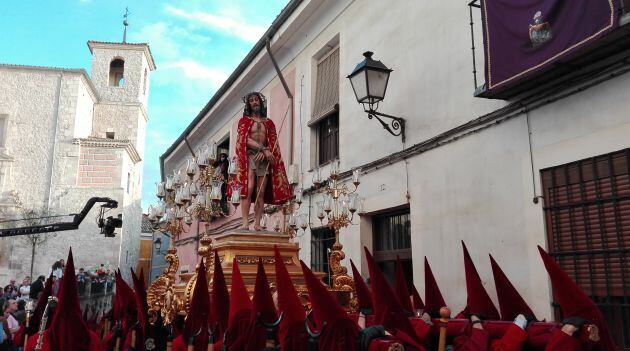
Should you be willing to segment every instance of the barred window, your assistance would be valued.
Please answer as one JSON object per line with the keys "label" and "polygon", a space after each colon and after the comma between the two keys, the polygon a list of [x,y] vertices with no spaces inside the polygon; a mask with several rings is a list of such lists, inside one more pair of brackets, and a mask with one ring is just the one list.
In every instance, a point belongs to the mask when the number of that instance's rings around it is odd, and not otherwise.
{"label": "barred window", "polygon": [[311,230],[311,269],[316,272],[322,272],[326,274],[325,280],[330,286],[329,256],[329,250],[332,250],[332,247],[335,241],[335,235],[334,230],[329,227],[323,227]]}
{"label": "barred window", "polygon": [[401,261],[408,286],[413,286],[413,270],[411,246],[411,226],[409,209],[376,216],[373,219],[373,244],[374,258],[388,280],[393,283],[395,279],[396,258],[399,257]]}
{"label": "barred window", "polygon": [[[620,151],[559,166],[541,170],[546,228],[550,253],[567,273],[598,306],[607,320],[616,343],[630,349],[630,171],[630,149]],[[558,320],[563,318],[558,305],[554,303]]]}
{"label": "barred window", "polygon": [[339,117],[338,112],[335,111],[329,116],[323,120],[318,125],[318,149],[319,157],[318,155],[319,164],[323,164],[327,162],[331,161],[339,156]]}

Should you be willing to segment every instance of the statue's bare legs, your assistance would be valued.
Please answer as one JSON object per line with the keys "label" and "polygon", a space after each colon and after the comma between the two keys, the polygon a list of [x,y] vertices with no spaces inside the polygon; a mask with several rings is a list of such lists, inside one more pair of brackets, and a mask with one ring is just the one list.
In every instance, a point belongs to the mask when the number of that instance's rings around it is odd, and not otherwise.
{"label": "statue's bare legs", "polygon": [[255,182],[255,178],[254,174],[255,170],[248,169],[248,189],[247,196],[243,198],[241,202],[242,218],[242,223],[241,230],[249,230],[249,222],[248,218],[250,210],[251,200],[251,196],[255,196],[254,191],[256,185]]}
{"label": "statue's bare legs", "polygon": [[260,225],[264,207],[264,202],[265,190],[267,181],[267,177],[263,176],[264,177],[257,177],[256,190],[259,190],[256,196],[256,201],[254,209],[254,230],[259,231],[263,229]]}

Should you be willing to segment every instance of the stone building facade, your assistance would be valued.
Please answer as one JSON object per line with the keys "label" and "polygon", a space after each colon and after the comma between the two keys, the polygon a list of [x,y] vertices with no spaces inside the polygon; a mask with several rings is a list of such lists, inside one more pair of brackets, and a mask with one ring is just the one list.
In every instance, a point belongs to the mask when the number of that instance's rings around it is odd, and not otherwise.
{"label": "stone building facade", "polygon": [[[119,267],[127,276],[129,267],[135,268],[138,258],[142,210],[140,205],[146,124],[148,120],[147,105],[151,72],[155,70],[155,65],[148,45],[89,41],[88,46],[92,54],[92,71],[90,77],[85,70],[0,64],[0,118],[2,125],[0,160],[0,204],[4,219],[20,219],[22,211],[16,205],[16,197],[23,208],[47,215],[65,215],[79,213],[90,197],[109,197],[118,201],[118,208],[107,212],[105,216],[122,214],[123,225],[114,238],[107,238],[100,234],[96,219],[100,209],[99,204],[95,205],[77,230],[55,233],[42,245],[36,247],[33,275],[48,274],[53,261],[66,257],[69,247],[73,248],[76,266],[88,269],[97,267],[102,263],[113,268]],[[0,280],[28,275],[30,270],[31,247],[23,237],[0,238]],[[15,227],[26,222],[6,222],[4,227]],[[68,216],[48,220],[53,221],[68,221]]]}

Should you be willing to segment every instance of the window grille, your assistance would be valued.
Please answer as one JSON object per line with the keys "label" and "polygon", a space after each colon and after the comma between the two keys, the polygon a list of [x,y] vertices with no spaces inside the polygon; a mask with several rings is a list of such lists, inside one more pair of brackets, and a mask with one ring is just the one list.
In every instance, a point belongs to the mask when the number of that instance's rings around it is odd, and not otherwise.
{"label": "window grille", "polygon": [[329,227],[323,227],[311,230],[311,269],[316,272],[322,272],[326,274],[325,279],[329,286],[331,284],[329,266],[329,250],[332,250],[332,247],[335,241],[335,232]]}
{"label": "window grille", "polygon": [[373,217],[373,238],[374,258],[388,280],[393,283],[395,279],[395,275],[396,257],[400,258],[404,271],[408,286],[412,287],[413,281],[413,271],[411,245],[411,226],[409,209],[404,209],[406,210],[377,216]]}
{"label": "window grille", "polygon": [[339,117],[338,112],[335,111],[325,119],[319,122],[317,129],[318,137],[318,150],[319,156],[318,158],[319,164],[323,164],[327,162],[331,161],[339,156]]}
{"label": "window grille", "polygon": [[[550,253],[567,273],[598,306],[607,320],[613,336],[618,344],[630,351],[630,177],[630,149],[616,152],[542,170],[541,172],[543,191],[545,220]],[[563,318],[558,305],[554,303],[558,320]]]}

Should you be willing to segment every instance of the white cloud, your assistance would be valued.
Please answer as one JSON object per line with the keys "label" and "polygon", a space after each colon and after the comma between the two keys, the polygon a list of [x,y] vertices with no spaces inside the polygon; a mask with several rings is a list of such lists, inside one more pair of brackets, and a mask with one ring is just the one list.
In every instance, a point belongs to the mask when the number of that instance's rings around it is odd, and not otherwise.
{"label": "white cloud", "polygon": [[239,19],[238,12],[232,11],[224,11],[220,16],[210,13],[199,11],[190,12],[171,6],[166,6],[166,11],[171,14],[204,26],[241,39],[245,41],[255,43],[261,38],[265,31],[266,27],[250,24]]}
{"label": "white cloud", "polygon": [[194,80],[210,81],[212,87],[217,88],[227,79],[228,73],[218,69],[211,68],[192,60],[182,60],[168,63],[162,65],[162,69],[171,69],[175,68],[179,69],[184,73],[185,77]]}

